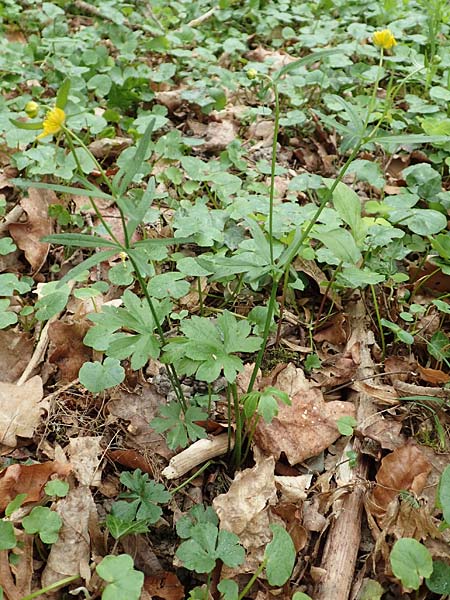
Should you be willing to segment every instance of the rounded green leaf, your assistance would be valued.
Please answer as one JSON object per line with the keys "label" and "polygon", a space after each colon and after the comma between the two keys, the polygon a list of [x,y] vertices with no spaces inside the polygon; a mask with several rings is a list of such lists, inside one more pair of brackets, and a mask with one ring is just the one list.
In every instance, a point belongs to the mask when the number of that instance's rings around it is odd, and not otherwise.
{"label": "rounded green leaf", "polygon": [[110,555],[106,556],[96,568],[98,575],[103,579],[109,583],[104,589],[102,595],[102,600],[139,600],[144,580],[144,574],[134,569],[133,559],[127,554],[115,556]]}
{"label": "rounded green leaf", "polygon": [[51,544],[57,541],[59,532],[62,526],[62,520],[59,514],[51,510],[47,507],[38,506],[33,509],[29,515],[23,518],[22,524],[25,531],[30,534],[38,533],[40,538],[44,543]]}
{"label": "rounded green leaf", "polygon": [[125,379],[125,372],[119,361],[115,358],[107,357],[102,364],[98,361],[84,363],[79,372],[79,380],[90,392],[97,393],[120,384]]}
{"label": "rounded green leaf", "polygon": [[433,571],[430,578],[426,579],[426,584],[429,590],[437,594],[446,595],[450,594],[450,566],[442,561],[433,561]]}
{"label": "rounded green leaf", "polygon": [[266,568],[266,572],[269,583],[274,586],[281,586],[285,584],[291,576],[295,561],[296,553],[292,539],[288,532],[281,526],[275,524],[270,526],[273,533],[273,539],[267,546],[265,552],[265,558],[267,559]]}
{"label": "rounded green leaf", "polygon": [[433,565],[431,555],[427,548],[416,540],[411,538],[400,538],[394,545],[390,555],[390,561],[392,570],[395,576],[402,582],[403,586],[416,590],[420,587],[422,577],[430,577],[433,571]]}
{"label": "rounded green leaf", "polygon": [[0,550],[6,550],[14,548],[16,545],[16,539],[13,525],[11,522],[0,520]]}

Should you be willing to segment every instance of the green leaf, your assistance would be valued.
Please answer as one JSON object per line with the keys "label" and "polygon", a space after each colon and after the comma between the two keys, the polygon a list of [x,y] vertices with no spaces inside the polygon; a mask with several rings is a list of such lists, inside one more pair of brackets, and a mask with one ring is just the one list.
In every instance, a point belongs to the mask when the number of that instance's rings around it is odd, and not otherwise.
{"label": "green leaf", "polygon": [[0,299],[0,329],[4,329],[10,325],[14,324],[19,320],[16,314],[8,309],[10,305],[10,299]]}
{"label": "green leaf", "polygon": [[16,538],[14,531],[14,527],[12,523],[4,520],[0,520],[0,550],[7,550],[11,549],[15,547],[17,543]]}
{"label": "green leaf", "polygon": [[59,284],[63,284],[71,280],[76,280],[83,272],[100,263],[106,261],[117,253],[117,249],[109,250],[97,252],[88,258],[83,261],[73,268],[60,280]]}
{"label": "green leaf", "polygon": [[113,200],[112,196],[98,189],[88,189],[62,185],[58,184],[44,183],[23,179],[16,179],[11,180],[14,185],[20,188],[48,189],[56,192],[79,195],[90,197],[101,198],[109,200]]}
{"label": "green leaf", "polygon": [[393,546],[390,556],[391,567],[394,574],[402,583],[405,587],[417,590],[420,586],[422,578],[426,578],[431,576],[433,569],[433,564],[431,555],[428,549],[416,540],[411,538],[400,538]]}
{"label": "green leaf", "polygon": [[357,421],[353,417],[349,416],[344,416],[339,418],[336,422],[337,427],[340,434],[344,436],[348,436],[353,435],[353,428],[357,426]]}
{"label": "green leaf", "polygon": [[27,130],[38,130],[43,129],[43,125],[42,121],[36,122],[27,122],[21,121],[14,119],[9,119],[12,124],[20,129]]}
{"label": "green leaf", "polygon": [[194,442],[198,439],[204,439],[207,435],[205,430],[193,421],[203,421],[207,419],[208,415],[198,407],[193,406],[189,407],[183,416],[181,407],[178,402],[172,402],[165,406],[161,406],[159,410],[161,417],[157,417],[152,420],[150,424],[153,429],[160,433],[166,433],[166,440],[168,445],[171,449],[175,449],[179,447],[183,448],[187,446],[189,440]]}
{"label": "green leaf", "polygon": [[450,136],[414,134],[406,134],[404,135],[382,135],[372,138],[365,145],[373,143],[396,145],[438,143],[446,143],[450,142]]}
{"label": "green leaf", "polygon": [[66,496],[69,490],[69,485],[67,482],[60,480],[56,479],[48,482],[44,487],[45,493],[49,496],[56,496],[62,498]]}
{"label": "green leaf", "polygon": [[113,387],[121,383],[125,377],[125,372],[119,361],[114,358],[108,357],[104,360],[103,364],[97,361],[84,363],[79,372],[79,380],[91,393],[98,393],[108,388]]}
{"label": "green leaf", "polygon": [[[340,181],[332,194],[333,204],[339,215],[346,224],[350,226],[357,245],[359,245],[363,242],[366,228],[361,216],[361,202],[358,195],[350,187]],[[325,180],[326,185],[330,188],[333,184],[333,180]]]}
{"label": "green leaf", "polygon": [[4,273],[0,275],[0,296],[10,296],[14,294],[14,291],[18,291],[20,295],[26,293],[32,288],[26,281],[20,281],[16,275],[12,273]]}
{"label": "green leaf", "polygon": [[12,513],[16,511],[23,503],[27,496],[26,492],[21,494],[19,494],[10,502],[9,502],[5,510],[5,516],[8,517],[12,515]]}
{"label": "green leaf", "polygon": [[96,568],[97,574],[109,584],[104,588],[102,595],[102,600],[139,600],[144,581],[144,574],[134,569],[133,559],[128,554],[124,554],[116,556],[107,555]]}
{"label": "green leaf", "polygon": [[45,543],[51,544],[57,541],[59,532],[62,526],[62,520],[59,514],[46,507],[38,506],[33,508],[30,514],[22,519],[22,524],[24,529],[27,533],[32,534],[38,533],[41,540]]}
{"label": "green leaf", "polygon": [[10,253],[11,253],[17,249],[17,247],[13,242],[12,238],[8,237],[5,237],[0,239],[0,255],[4,256]]}
{"label": "green leaf", "polygon": [[151,296],[160,299],[171,297],[177,299],[182,297],[189,293],[190,285],[184,278],[184,274],[177,272],[168,272],[157,275],[150,279],[147,289]]}
{"label": "green leaf", "polygon": [[112,537],[117,540],[127,535],[146,533],[148,532],[148,521],[144,520],[142,521],[133,521],[125,520],[113,514],[109,514],[106,518],[106,525]]}
{"label": "green leaf", "polygon": [[55,234],[43,237],[41,241],[71,247],[97,248],[102,247],[110,247],[114,248],[119,252],[124,248],[113,241],[99,236],[93,235],[73,233],[63,233],[61,234]]}
{"label": "green leaf", "polygon": [[211,506],[206,507],[200,504],[192,507],[187,514],[180,518],[176,523],[176,531],[178,536],[183,539],[186,539],[192,536],[192,530],[193,526],[202,523],[210,523],[217,527],[219,521],[217,515]]}
{"label": "green leaf", "polygon": [[123,195],[135,176],[139,171],[144,160],[150,144],[151,138],[155,124],[155,119],[151,119],[149,122],[134,154],[118,172],[114,179],[114,184],[118,186],[118,196]]}
{"label": "green leaf", "polygon": [[268,580],[271,585],[279,587],[285,584],[291,576],[295,561],[296,553],[292,539],[288,532],[280,525],[273,524],[269,526],[273,533],[273,540],[266,546],[265,553],[265,559],[267,559],[266,568],[266,572]]}
{"label": "green leaf", "polygon": [[300,67],[304,67],[315,63],[320,60],[341,52],[339,49],[335,48],[335,49],[324,50],[320,50],[302,58],[292,62],[284,66],[272,75],[272,80],[275,82],[288,73],[299,68]]}
{"label": "green leaf", "polygon": [[[166,503],[171,499],[171,495],[161,484],[149,479],[148,473],[142,473],[141,469],[137,469],[133,472],[123,472],[120,477],[121,483],[130,490],[127,492],[121,493],[119,497],[127,499],[132,501],[123,503],[133,507],[133,520],[144,521],[151,524],[157,522],[163,512],[157,504]],[[114,509],[111,513],[118,514]],[[116,502],[113,507],[120,503]]]}
{"label": "green leaf", "polygon": [[210,573],[215,566],[217,558],[221,560],[229,567],[235,567],[243,562],[245,555],[244,548],[240,545],[238,536],[226,530],[218,530],[217,526],[207,522],[194,525],[191,529],[191,538],[181,544],[176,553],[177,558],[182,562],[187,569],[192,570],[198,573]]}
{"label": "green leaf", "polygon": [[56,288],[57,282],[50,282],[52,286],[51,288],[48,283],[46,287],[41,291],[45,294],[36,302],[35,307],[36,311],[35,315],[38,320],[43,321],[48,320],[60,312],[64,309],[68,301],[70,290],[68,286],[64,285],[55,291],[51,291]]}
{"label": "green leaf", "polygon": [[[292,598],[292,600],[312,600],[312,598],[308,595],[302,592],[295,592]],[[368,598],[367,600],[369,600]]]}
{"label": "green leaf", "polygon": [[438,493],[438,497],[440,505],[442,509],[443,516],[445,521],[450,524],[450,465],[444,469],[441,475],[439,483]]}
{"label": "green leaf", "polygon": [[442,561],[433,561],[433,571],[430,577],[426,581],[426,585],[429,590],[437,594],[444,595],[450,594],[450,566]]}
{"label": "green leaf", "polygon": [[431,209],[427,209],[411,208],[407,213],[406,217],[401,217],[401,211],[396,211],[399,217],[393,220],[393,214],[389,216],[389,220],[408,227],[413,233],[424,236],[431,236],[447,228],[447,219],[445,215],[438,211]]}
{"label": "green leaf", "polygon": [[437,361],[442,361],[450,357],[450,340],[447,336],[443,331],[436,331],[433,335],[431,339],[427,344],[427,349],[430,355],[434,357]]}
{"label": "green leaf", "polygon": [[278,401],[282,402],[287,405],[291,405],[290,399],[287,393],[277,389],[277,388],[269,386],[260,393],[258,405],[257,409],[259,414],[261,415],[266,423],[270,423],[278,413]]}
{"label": "green leaf", "polygon": [[71,80],[68,78],[66,78],[61,85],[58,90],[55,104],[57,108],[64,110],[67,103],[69,93],[71,85]]}
{"label": "green leaf", "polygon": [[355,240],[348,230],[340,228],[319,234],[318,233],[310,234],[315,238],[319,239],[323,243],[325,247],[329,249],[339,262],[343,262],[345,264],[355,265],[362,257],[361,253],[356,244]]}
{"label": "green leaf", "polygon": [[223,600],[238,600],[239,596],[239,588],[238,584],[234,581],[226,579],[222,579],[217,587],[223,596]]}

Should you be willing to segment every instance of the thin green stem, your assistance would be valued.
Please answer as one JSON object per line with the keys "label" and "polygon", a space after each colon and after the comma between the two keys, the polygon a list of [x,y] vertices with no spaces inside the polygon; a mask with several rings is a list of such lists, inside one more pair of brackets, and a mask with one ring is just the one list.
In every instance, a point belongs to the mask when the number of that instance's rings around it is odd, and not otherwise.
{"label": "thin green stem", "polygon": [[266,347],[270,332],[270,328],[275,308],[276,296],[279,280],[279,275],[277,278],[274,274],[273,278],[271,292],[267,307],[267,313],[264,327],[262,343],[257,355],[247,390],[247,394],[252,391],[256,380],[257,375],[261,365]]}
{"label": "thin green stem", "polygon": [[[97,217],[105,229],[112,240],[122,247],[122,245],[115,235],[110,227],[103,217],[97,206],[95,202],[91,196],[89,196],[89,200],[92,207]],[[83,171],[80,164],[76,151],[76,149],[70,136],[72,134],[69,129],[64,128],[64,132],[67,133],[66,138],[68,144],[73,156],[78,169],[81,175],[83,175]]]}
{"label": "thin green stem", "polygon": [[[152,300],[147,288],[144,278],[140,271],[136,262],[132,256],[128,254],[129,259],[133,266],[141,289],[147,302],[155,324],[161,343],[165,345],[165,335]],[[167,365],[167,373],[173,389],[184,412],[187,410],[187,406],[178,376],[173,365]]]}
{"label": "thin green stem", "polygon": [[277,148],[277,144],[279,128],[279,118],[280,112],[278,88],[276,83],[271,80],[271,86],[274,93],[275,104],[274,127],[272,147],[271,168],[271,175],[269,199],[269,239],[270,261],[273,268],[274,265],[273,236],[273,212],[275,189],[275,176],[276,170]]}
{"label": "thin green stem", "polygon": [[32,600],[41,596],[49,592],[51,592],[72,582],[80,578],[80,575],[74,575],[60,580],[53,583],[22,598],[21,600]]}
{"label": "thin green stem", "polygon": [[181,484],[172,490],[169,492],[173,495],[178,492],[191,482],[197,477],[211,465],[213,461],[209,460],[199,469],[190,477]]}
{"label": "thin green stem", "polygon": [[247,584],[242,591],[238,598],[238,600],[242,600],[249,591],[257,579],[264,569],[266,565],[268,559],[264,559]]}
{"label": "thin green stem", "polygon": [[[66,138],[72,137],[89,156],[96,166],[100,174],[103,181],[106,185],[110,191],[114,198],[115,196],[115,190],[114,190],[110,180],[106,174],[102,166],[89,149],[84,143],[79,136],[78,136],[71,130],[64,127],[62,128],[66,134]],[[127,229],[126,224],[126,219],[124,213],[116,201],[116,205],[119,211],[121,219],[124,236],[125,244],[126,247],[129,247],[130,243]],[[75,149],[72,149],[73,154]],[[78,159],[76,159],[78,164],[79,166]]]}
{"label": "thin green stem", "polygon": [[370,285],[375,311],[378,327],[380,333],[380,337],[382,350],[382,360],[384,360],[386,353],[386,345],[383,326],[381,322],[381,317],[377,298],[374,285]]}

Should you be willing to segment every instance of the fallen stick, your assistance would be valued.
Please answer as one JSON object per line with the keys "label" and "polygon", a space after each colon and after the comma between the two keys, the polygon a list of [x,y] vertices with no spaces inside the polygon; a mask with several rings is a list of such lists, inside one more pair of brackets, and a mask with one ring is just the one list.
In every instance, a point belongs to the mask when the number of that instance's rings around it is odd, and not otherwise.
{"label": "fallen stick", "polygon": [[[229,443],[229,439],[228,434],[224,433],[209,439],[202,439],[197,441],[174,457],[169,461],[169,465],[162,471],[162,475],[170,480],[179,478],[201,463],[221,455],[228,451]],[[230,450],[234,445],[233,437],[230,441]]]}
{"label": "fallen stick", "polygon": [[[359,452],[361,444],[357,438],[353,444],[353,448],[358,454],[358,464],[351,474],[351,478],[349,484],[349,493],[339,498],[333,506],[334,518],[325,545],[322,561],[323,576],[316,586],[314,596],[314,600],[348,600],[352,585],[361,536],[361,525],[365,487],[364,482],[367,476],[368,462],[366,457]],[[359,346],[360,362],[356,377],[369,377],[375,373],[369,347],[370,341],[368,337],[371,333],[367,326],[365,308],[362,300],[358,298],[357,303],[350,307],[349,316],[351,337],[347,344],[347,351],[357,344]],[[353,399],[357,406],[357,420],[360,424],[377,411],[369,395],[363,392],[353,392]]]}

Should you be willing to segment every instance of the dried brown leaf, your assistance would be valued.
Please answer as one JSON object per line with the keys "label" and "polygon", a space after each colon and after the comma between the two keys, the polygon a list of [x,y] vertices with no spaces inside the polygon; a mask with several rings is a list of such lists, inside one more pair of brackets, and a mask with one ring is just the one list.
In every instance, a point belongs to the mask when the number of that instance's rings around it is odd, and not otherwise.
{"label": "dried brown leaf", "polygon": [[48,402],[43,399],[43,391],[42,380],[38,375],[30,379],[20,386],[9,383],[0,382],[0,443],[10,447],[15,447],[17,442],[16,436],[27,438],[32,438],[35,430],[40,421],[42,412],[48,408]]}
{"label": "dried brown leaf", "polygon": [[438,385],[447,383],[450,379],[450,375],[440,370],[429,368],[422,367],[421,365],[417,365],[417,370],[419,371],[420,377],[423,381],[425,381],[434,385]]}
{"label": "dried brown leaf", "polygon": [[260,419],[255,434],[255,441],[265,454],[270,454],[278,459],[283,452],[290,464],[294,465],[320,453],[340,437],[336,422],[341,416],[355,416],[355,408],[352,403],[339,401],[325,402],[321,391],[314,387],[305,377],[303,371],[290,364],[278,375],[275,386],[289,394],[291,401],[291,407],[280,403],[278,414],[269,425]]}
{"label": "dried brown leaf", "polygon": [[60,375],[60,381],[65,382],[69,382],[75,380],[78,376],[79,370],[84,363],[92,358],[92,350],[83,344],[83,339],[88,328],[87,323],[69,323],[62,321],[55,321],[50,323],[49,330],[50,347],[49,362],[58,366]]}
{"label": "dried brown leaf", "polygon": [[95,437],[87,436],[79,438],[71,438],[67,450],[73,470],[77,479],[82,486],[98,486],[101,481],[101,476],[100,463],[102,458],[101,437]]}
{"label": "dried brown leaf", "polygon": [[171,572],[164,571],[155,575],[146,577],[144,581],[144,589],[149,593],[152,598],[159,598],[163,600],[182,600],[185,596],[184,588],[176,574]]}
{"label": "dried brown leaf", "polygon": [[31,266],[34,272],[39,271],[46,259],[50,245],[47,243],[41,242],[41,238],[52,233],[53,227],[51,218],[48,215],[48,208],[50,204],[57,204],[58,200],[56,195],[53,191],[41,189],[28,188],[28,197],[22,199],[20,204],[29,217],[25,223],[12,223],[9,227],[10,234],[19,248],[24,251],[27,260]]}
{"label": "dried brown leaf", "polygon": [[88,584],[91,574],[89,565],[90,561],[90,522],[98,520],[95,504],[88,486],[83,486],[69,491],[68,495],[57,503],[56,511],[61,516],[63,524],[57,541],[52,544],[41,582],[43,586],[47,586],[61,579],[78,573]]}
{"label": "dried brown leaf", "polygon": [[53,461],[38,464],[28,465],[13,464],[0,473],[0,511],[4,510],[9,502],[19,494],[26,493],[25,503],[34,502],[40,500],[43,488],[52,475],[57,475],[64,478],[71,470],[71,465]]}
{"label": "dried brown leaf", "polygon": [[375,487],[371,496],[371,513],[378,518],[384,517],[390,503],[396,498],[400,491],[404,490],[412,492],[416,494],[420,494],[424,487],[428,476],[432,469],[431,464],[417,445],[414,442],[410,441],[395,450],[382,459],[381,465],[376,476],[377,485]]}
{"label": "dried brown leaf", "polygon": [[33,351],[34,343],[32,338],[27,334],[11,329],[0,330],[0,381],[11,383],[16,381],[20,376],[29,362]]}

